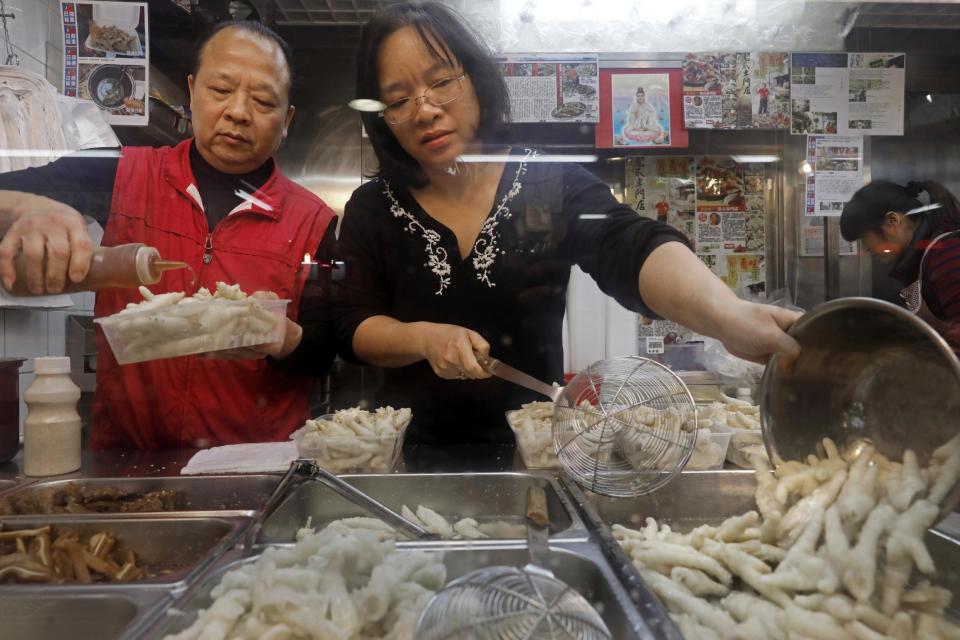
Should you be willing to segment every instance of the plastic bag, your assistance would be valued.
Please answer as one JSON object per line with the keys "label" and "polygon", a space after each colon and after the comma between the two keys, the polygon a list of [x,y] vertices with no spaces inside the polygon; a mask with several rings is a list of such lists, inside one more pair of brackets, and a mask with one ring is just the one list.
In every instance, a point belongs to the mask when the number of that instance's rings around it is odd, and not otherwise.
{"label": "plastic bag", "polygon": [[107,121],[104,113],[93,102],[61,95],[57,95],[57,106],[61,116],[61,127],[65,143],[65,148],[73,151],[89,149],[112,147],[119,147],[120,143]]}

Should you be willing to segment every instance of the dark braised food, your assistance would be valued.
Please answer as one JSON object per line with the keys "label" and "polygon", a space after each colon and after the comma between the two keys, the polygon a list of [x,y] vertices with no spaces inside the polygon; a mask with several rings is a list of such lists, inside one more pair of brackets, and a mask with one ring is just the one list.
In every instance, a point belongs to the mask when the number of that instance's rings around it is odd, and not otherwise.
{"label": "dark braised food", "polygon": [[177,510],[182,507],[183,499],[182,492],[170,490],[158,490],[144,493],[113,487],[92,488],[69,483],[62,488],[39,489],[16,494],[0,500],[0,515],[20,515],[74,513],[128,513],[161,512]]}

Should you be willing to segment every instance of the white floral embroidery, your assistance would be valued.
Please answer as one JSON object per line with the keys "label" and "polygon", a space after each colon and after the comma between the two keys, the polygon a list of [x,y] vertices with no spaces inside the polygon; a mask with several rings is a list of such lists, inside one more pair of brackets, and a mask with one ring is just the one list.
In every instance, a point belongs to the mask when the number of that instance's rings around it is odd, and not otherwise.
{"label": "white floral embroidery", "polygon": [[405,229],[412,234],[419,232],[426,242],[425,250],[428,260],[426,265],[439,279],[439,287],[435,294],[440,296],[450,283],[451,266],[448,261],[448,252],[440,245],[441,235],[436,231],[425,228],[414,216],[401,206],[396,199],[388,182],[384,181],[384,194],[390,202],[390,211],[395,218],[402,218],[406,220]]}
{"label": "white floral embroidery", "polygon": [[[504,253],[499,248],[499,235],[497,228],[500,221],[513,217],[508,205],[520,193],[522,186],[520,180],[527,170],[525,160],[536,153],[527,149],[525,159],[520,162],[510,188],[504,196],[494,212],[487,219],[481,229],[473,249],[474,256],[472,261],[478,279],[491,287],[497,286],[490,278],[490,271],[498,254]],[[405,230],[413,235],[419,233],[426,243],[425,250],[428,260],[426,266],[439,278],[439,285],[435,295],[443,295],[444,290],[450,285],[452,268],[448,260],[448,253],[444,247],[440,246],[441,236],[437,231],[425,228],[417,219],[398,202],[388,182],[384,180],[384,194],[390,203],[390,212],[396,218],[405,220]]]}
{"label": "white floral embroidery", "polygon": [[497,228],[499,221],[511,218],[512,213],[507,205],[518,195],[522,188],[521,177],[526,173],[527,169],[525,160],[535,154],[532,150],[527,150],[524,161],[520,162],[510,189],[504,196],[494,213],[486,220],[478,236],[473,249],[474,254],[473,265],[478,279],[491,287],[497,286],[490,278],[490,271],[498,254],[504,253],[499,248],[499,235]]}

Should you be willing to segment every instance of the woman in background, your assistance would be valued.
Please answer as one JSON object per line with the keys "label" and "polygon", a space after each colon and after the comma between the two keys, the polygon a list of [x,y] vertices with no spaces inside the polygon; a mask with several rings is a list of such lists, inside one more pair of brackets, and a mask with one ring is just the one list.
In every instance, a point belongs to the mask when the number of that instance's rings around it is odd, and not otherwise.
{"label": "woman in background", "polygon": [[[960,208],[956,197],[942,185],[934,181],[910,182],[905,186],[879,179],[860,189],[844,207],[840,222],[842,235],[848,241],[859,240],[864,249],[883,262],[891,265],[890,276],[904,284],[901,294],[907,308],[934,326],[948,341],[955,351],[960,352]],[[930,205],[924,205],[918,198],[923,191],[929,195]]]}

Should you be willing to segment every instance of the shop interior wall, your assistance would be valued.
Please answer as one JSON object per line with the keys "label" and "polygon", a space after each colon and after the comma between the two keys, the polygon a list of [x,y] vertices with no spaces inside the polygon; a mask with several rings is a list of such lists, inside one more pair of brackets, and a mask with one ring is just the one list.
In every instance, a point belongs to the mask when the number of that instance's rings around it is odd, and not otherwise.
{"label": "shop interior wall", "polygon": [[[22,401],[23,393],[33,379],[33,358],[40,356],[65,356],[67,316],[71,314],[92,315],[94,298],[92,294],[78,294],[73,296],[73,306],[65,309],[47,310],[0,309],[0,357],[15,357],[27,360],[20,371],[21,422],[25,414],[25,406]],[[8,21],[11,43],[19,59],[21,68],[44,77],[60,91],[62,85],[63,63],[63,48],[58,2],[54,0],[8,0],[5,7],[16,16]],[[6,41],[0,32],[0,46],[5,49]],[[92,224],[91,233],[98,234],[99,227]]]}

